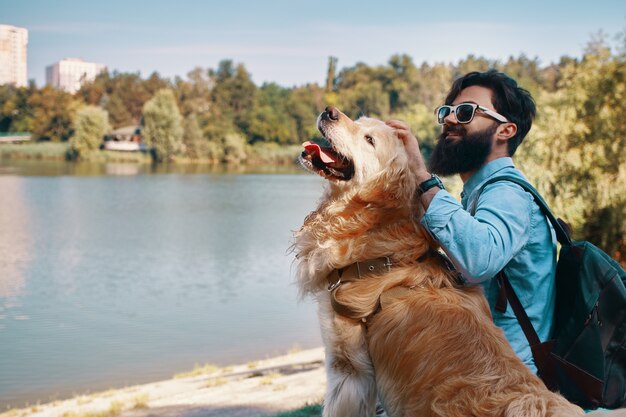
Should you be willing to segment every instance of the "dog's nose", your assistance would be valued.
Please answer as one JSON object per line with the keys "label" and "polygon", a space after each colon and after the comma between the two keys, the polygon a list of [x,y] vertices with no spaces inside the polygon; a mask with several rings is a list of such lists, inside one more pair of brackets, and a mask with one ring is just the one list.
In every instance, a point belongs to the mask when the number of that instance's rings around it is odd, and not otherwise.
{"label": "dog's nose", "polygon": [[335,121],[339,120],[339,112],[335,107],[331,106],[327,106],[325,110],[325,111],[330,119]]}

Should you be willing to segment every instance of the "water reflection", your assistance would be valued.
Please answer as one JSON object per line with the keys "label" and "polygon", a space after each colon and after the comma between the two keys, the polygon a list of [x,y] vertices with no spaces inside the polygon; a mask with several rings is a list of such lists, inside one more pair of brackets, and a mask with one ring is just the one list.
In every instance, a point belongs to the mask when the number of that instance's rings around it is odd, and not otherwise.
{"label": "water reflection", "polygon": [[29,208],[25,201],[23,186],[24,182],[21,178],[0,177],[0,194],[2,198],[0,210],[0,319],[6,316],[6,310],[18,306],[16,298],[23,291],[25,284],[25,270],[30,260],[33,237],[28,226]]}
{"label": "water reflection", "polygon": [[242,166],[192,164],[169,164],[165,163],[156,165],[148,163],[114,162],[101,163],[33,160],[0,160],[0,175],[41,176],[89,176],[118,175],[124,176],[133,175],[178,174],[250,174],[254,173],[265,174],[303,174],[304,172],[296,163],[289,165],[264,165]]}

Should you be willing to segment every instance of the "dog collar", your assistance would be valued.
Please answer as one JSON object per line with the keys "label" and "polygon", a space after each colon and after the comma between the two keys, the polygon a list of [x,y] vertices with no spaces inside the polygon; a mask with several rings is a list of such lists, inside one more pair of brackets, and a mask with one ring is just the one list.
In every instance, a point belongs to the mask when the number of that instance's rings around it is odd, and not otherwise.
{"label": "dog collar", "polygon": [[374,275],[378,275],[390,271],[393,264],[388,256],[360,262],[356,262],[343,268],[335,269],[328,275],[327,279],[329,283],[328,290],[331,294],[331,304],[336,313],[345,317],[358,320],[366,319],[371,313],[365,315],[354,310],[347,305],[339,302],[336,298],[336,291],[343,283],[356,281]]}

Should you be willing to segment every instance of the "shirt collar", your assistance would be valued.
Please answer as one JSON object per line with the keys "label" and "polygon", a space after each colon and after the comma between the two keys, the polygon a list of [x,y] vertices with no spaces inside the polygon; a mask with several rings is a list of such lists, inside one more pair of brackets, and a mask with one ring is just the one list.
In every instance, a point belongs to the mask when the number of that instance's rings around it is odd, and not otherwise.
{"label": "shirt collar", "polygon": [[501,157],[490,162],[484,165],[473,175],[465,182],[461,195],[462,199],[466,198],[482,183],[502,169],[510,167],[514,167],[513,161],[511,157]]}

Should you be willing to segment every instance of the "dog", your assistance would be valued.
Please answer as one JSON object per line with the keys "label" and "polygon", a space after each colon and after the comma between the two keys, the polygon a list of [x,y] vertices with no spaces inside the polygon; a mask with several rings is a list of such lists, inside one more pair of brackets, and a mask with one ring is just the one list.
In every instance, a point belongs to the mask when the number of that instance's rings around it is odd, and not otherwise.
{"label": "dog", "polygon": [[392,128],[380,120],[364,117],[354,121],[335,108],[329,107],[318,117],[317,126],[327,143],[306,142],[299,160],[304,167],[328,180],[321,202],[294,234],[293,250],[297,260],[297,283],[301,297],[312,295],[317,302],[321,330],[326,356],[327,387],[323,410],[323,417],[374,417],[378,398],[390,417],[522,417],[568,417],[584,415],[583,410],[547,388],[517,357],[499,328],[494,325],[488,305],[480,287],[463,286],[432,238],[418,223],[424,212],[414,194],[417,186],[414,173],[410,171],[406,150]]}

